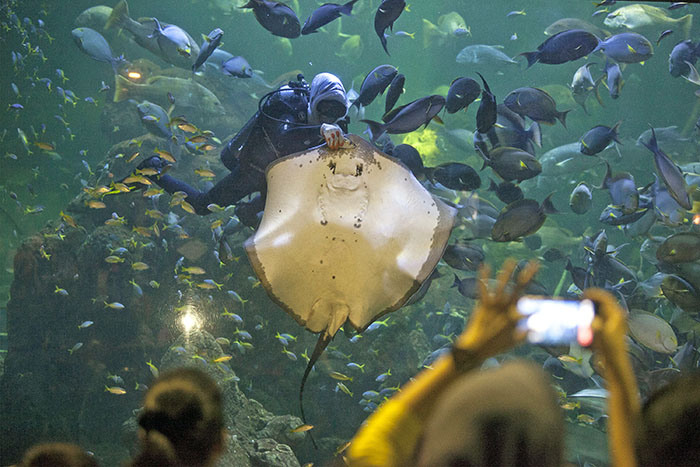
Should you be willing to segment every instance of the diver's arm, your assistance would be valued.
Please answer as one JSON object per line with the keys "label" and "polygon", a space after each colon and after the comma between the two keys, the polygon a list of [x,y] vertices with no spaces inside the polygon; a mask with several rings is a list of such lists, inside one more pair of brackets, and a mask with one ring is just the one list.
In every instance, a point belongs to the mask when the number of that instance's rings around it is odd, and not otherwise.
{"label": "diver's arm", "polygon": [[625,343],[625,337],[627,328],[625,313],[611,293],[601,289],[591,288],[585,290],[583,296],[590,299],[596,303],[596,315],[592,325],[594,333],[593,347],[600,357],[604,366],[605,378],[608,385],[608,434],[612,465],[619,467],[635,467],[636,463],[633,428],[637,425],[640,412],[640,403],[637,384]]}
{"label": "diver's arm", "polygon": [[439,358],[431,368],[424,370],[370,416],[352,440],[346,459],[348,465],[355,467],[411,465],[423,428],[437,401],[448,386],[465,372],[478,368],[485,359],[505,351],[519,343],[525,336],[515,328],[520,317],[514,305],[536,271],[537,265],[532,263],[519,274],[517,283],[510,292],[506,292],[506,286],[516,264],[508,260],[499,276],[499,281],[494,293],[489,292],[485,286],[489,273],[487,267],[480,270],[480,299],[465,330],[456,340],[454,354]]}

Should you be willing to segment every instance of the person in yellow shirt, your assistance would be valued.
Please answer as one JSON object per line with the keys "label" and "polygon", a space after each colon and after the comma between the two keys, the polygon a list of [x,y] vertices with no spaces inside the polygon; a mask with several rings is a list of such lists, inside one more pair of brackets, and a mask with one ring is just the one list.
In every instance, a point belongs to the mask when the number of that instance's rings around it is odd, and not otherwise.
{"label": "person in yellow shirt", "polygon": [[[521,316],[516,309],[516,302],[537,271],[538,263],[529,263],[517,276],[512,287],[509,282],[515,268],[515,261],[507,260],[493,289],[486,288],[490,272],[486,266],[479,273],[479,300],[465,329],[455,342],[452,353],[437,360],[430,369],[424,370],[370,416],[351,441],[345,460],[350,467],[426,465],[494,465],[527,465],[530,459],[540,459],[535,465],[562,465],[562,415],[551,405],[557,401],[542,386],[543,379],[530,367],[519,365],[505,365],[493,375],[483,375],[476,371],[484,360],[513,348],[525,339],[525,333],[516,327]],[[600,359],[608,382],[609,398],[609,419],[608,430],[612,463],[616,466],[636,466],[631,428],[639,414],[639,398],[633,372],[625,349],[626,318],[623,310],[610,293],[600,289],[587,289],[583,296],[595,302],[597,311],[593,324],[594,337],[593,346]],[[483,416],[492,416],[491,421],[475,428],[476,420],[483,420]],[[451,452],[460,437],[463,442],[461,452]],[[456,400],[451,406],[439,407],[444,398]],[[506,415],[500,416],[486,415],[489,407]],[[472,394],[473,401],[466,400],[458,393]],[[510,389],[504,391],[505,381],[511,381]],[[503,407],[509,397],[513,407]]]}

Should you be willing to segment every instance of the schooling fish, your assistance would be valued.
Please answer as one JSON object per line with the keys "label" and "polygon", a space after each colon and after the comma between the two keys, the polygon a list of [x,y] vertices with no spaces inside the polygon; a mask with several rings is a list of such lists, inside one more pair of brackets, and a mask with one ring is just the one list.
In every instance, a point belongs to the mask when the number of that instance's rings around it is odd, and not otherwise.
{"label": "schooling fish", "polygon": [[601,81],[601,79],[594,81],[590,72],[590,67],[595,63],[587,63],[580,67],[574,74],[570,87],[573,97],[577,104],[581,105],[585,113],[589,114],[585,106],[585,102],[590,94],[594,92],[596,98],[601,106],[603,105],[600,95],[598,91],[598,86]]}
{"label": "schooling fish", "polygon": [[386,95],[385,106],[385,114],[391,111],[398,100],[400,96],[404,91],[405,75],[401,74],[397,74],[393,79],[390,84]]}
{"label": "schooling fish", "polygon": [[[192,64],[199,53],[199,47],[194,40],[187,32],[176,26],[178,35],[174,36],[179,43],[168,44],[168,38],[161,39],[164,45],[162,49],[159,41],[160,35],[153,33],[158,27],[156,22],[153,18],[137,21],[130,17],[126,0],[120,0],[113,9],[105,25],[105,29],[109,29],[115,26],[127,30],[133,37],[137,44],[169,63],[182,68],[191,69]],[[185,49],[189,45],[189,54],[181,54],[177,48]],[[167,29],[170,25],[166,23],[160,23],[160,29]],[[181,31],[187,38],[186,42],[182,37]],[[176,30],[172,30],[174,35]]]}
{"label": "schooling fish", "polygon": [[657,173],[667,188],[670,195],[680,206],[687,210],[692,209],[692,201],[688,194],[688,187],[682,172],[678,166],[658,147],[654,129],[652,127],[652,136],[649,142],[642,141],[642,144],[650,150],[654,155],[654,161]]}
{"label": "schooling fish", "polygon": [[700,42],[695,46],[691,40],[684,40],[675,45],[669,56],[669,72],[673,77],[686,76],[691,72],[688,63],[693,65],[696,63],[700,49]]}
{"label": "schooling fish", "polygon": [[479,152],[484,160],[484,167],[489,166],[502,178],[507,181],[511,181],[516,180],[520,182],[534,177],[541,173],[542,167],[540,163],[533,155],[518,148],[510,147],[498,147],[491,150],[488,157],[484,154]]}
{"label": "schooling fish", "polygon": [[460,77],[451,82],[447,95],[445,108],[449,114],[455,113],[462,109],[467,109],[469,105],[475,101],[479,96],[481,92],[481,87],[474,79],[466,77]]}
{"label": "schooling fish", "polygon": [[252,9],[257,20],[261,26],[276,36],[292,39],[301,36],[301,26],[298,18],[294,12],[290,7],[283,3],[272,0],[251,0],[246,4],[238,8],[245,9]]}
{"label": "schooling fish", "polygon": [[353,6],[358,0],[352,0],[342,5],[331,3],[327,3],[322,5],[312,12],[305,22],[301,30],[301,34],[305,35],[317,32],[319,28],[323,27],[341,16],[340,14],[351,15]]}
{"label": "schooling fish", "polygon": [[123,57],[114,57],[112,50],[105,38],[98,32],[92,29],[85,27],[72,29],[71,33],[74,41],[80,50],[95,60],[103,62],[110,63],[116,73],[117,67],[124,61]]}
{"label": "schooling fish", "polygon": [[526,52],[519,54],[525,56],[528,62],[528,68],[537,62],[548,64],[559,64],[576,60],[585,56],[596,50],[599,45],[599,38],[590,32],[580,29],[572,29],[563,31],[552,36],[538,46],[537,50],[533,52]]}
{"label": "schooling fish", "polygon": [[367,106],[379,95],[383,93],[397,75],[398,71],[394,66],[386,64],[378,66],[368,73],[361,84],[359,96],[353,102],[353,106]]}
{"label": "schooling fish", "polygon": [[385,124],[369,120],[360,120],[368,125],[373,142],[385,132],[391,134],[399,134],[408,133],[417,129],[422,125],[426,125],[443,109],[445,102],[445,97],[438,95],[431,95],[416,100],[401,107],[396,108],[389,114],[391,117]]}
{"label": "schooling fish", "polygon": [[[173,24],[163,26],[157,18],[151,18],[156,25],[152,34],[156,39],[161,51],[164,56],[172,57],[178,54],[188,58],[192,56],[193,47],[191,39],[187,33],[181,28]],[[199,51],[196,52],[198,56]]]}
{"label": "schooling fish", "polygon": [[406,4],[404,0],[383,0],[378,7],[374,20],[374,28],[387,55],[390,55],[387,48],[387,42],[385,34],[385,30],[388,28],[393,30],[393,25],[405,8]]}
{"label": "schooling fish", "polygon": [[502,242],[513,241],[535,233],[544,223],[547,214],[557,213],[550,199],[552,195],[549,195],[541,204],[534,200],[530,199],[523,199],[510,204],[501,211],[492,229],[491,236],[493,241]]}
{"label": "schooling fish", "polygon": [[229,59],[222,63],[221,68],[222,72],[227,75],[236,77],[241,78],[250,78],[253,76],[253,72],[252,68],[245,58],[241,56],[236,56]]}
{"label": "schooling fish", "polygon": [[580,182],[574,189],[570,195],[569,204],[572,211],[577,214],[585,214],[592,207],[592,193],[590,187],[584,182]]}
{"label": "schooling fish", "polygon": [[604,41],[600,42],[599,49],[603,51],[607,57],[620,63],[637,63],[647,61],[653,54],[653,47],[649,40],[645,37],[636,33],[621,33],[610,37]]}
{"label": "schooling fish", "polygon": [[637,190],[633,176],[627,172],[622,172],[612,176],[610,165],[605,161],[607,169],[602,184],[596,188],[603,189],[608,189],[612,202],[613,206],[621,210],[623,214],[631,214],[638,210],[639,206],[639,194]]}
{"label": "schooling fish", "polygon": [[203,42],[198,55],[191,69],[195,72],[199,69],[220,45],[223,35],[223,31],[219,28],[215,28],[206,36],[204,36],[204,42]]}
{"label": "schooling fish", "polygon": [[621,89],[624,83],[622,76],[620,67],[617,63],[606,60],[605,71],[606,75],[606,79],[605,83],[609,90],[610,98],[616,99],[619,97]]}
{"label": "schooling fish", "polygon": [[468,165],[457,162],[448,162],[435,167],[429,168],[425,168],[424,171],[428,177],[433,183],[438,182],[450,189],[461,191],[472,191],[478,189],[481,185],[481,179],[475,170]]}
{"label": "schooling fish", "polygon": [[526,116],[534,121],[553,125],[558,119],[566,129],[566,114],[571,110],[561,112],[556,109],[556,103],[552,97],[547,92],[537,88],[527,87],[523,87],[514,90],[507,95],[504,100],[504,105],[514,112],[522,116]]}
{"label": "schooling fish", "polygon": [[481,74],[477,72],[481,79],[483,84],[483,87],[481,95],[481,102],[476,115],[477,131],[480,133],[487,133],[496,122],[497,120],[497,105],[495,97],[484,78]]}
{"label": "schooling fish", "polygon": [[684,34],[684,37],[688,37],[692,24],[693,15],[689,14],[677,19],[671,18],[665,10],[654,6],[642,4],[633,4],[621,7],[614,11],[608,14],[604,21],[605,25],[612,28],[620,28],[635,29],[647,27],[664,26],[680,26]]}
{"label": "schooling fish", "polygon": [[622,121],[618,121],[612,128],[603,125],[599,125],[594,127],[584,134],[580,141],[581,146],[579,151],[583,154],[591,156],[597,154],[603,150],[614,141],[621,144],[618,138],[618,129]]}

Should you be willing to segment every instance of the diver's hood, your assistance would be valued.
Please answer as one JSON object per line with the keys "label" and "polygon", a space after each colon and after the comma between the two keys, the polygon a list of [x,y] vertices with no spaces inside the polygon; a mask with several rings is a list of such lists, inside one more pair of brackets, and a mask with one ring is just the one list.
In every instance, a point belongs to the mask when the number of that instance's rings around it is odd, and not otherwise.
{"label": "diver's hood", "polygon": [[342,83],[338,77],[330,73],[320,73],[315,76],[312,81],[310,87],[310,99],[308,115],[308,123],[313,124],[317,124],[321,123],[321,118],[317,108],[320,102],[329,100],[341,103],[345,107],[345,112],[335,120],[343,119],[347,112],[348,104],[346,92]]}

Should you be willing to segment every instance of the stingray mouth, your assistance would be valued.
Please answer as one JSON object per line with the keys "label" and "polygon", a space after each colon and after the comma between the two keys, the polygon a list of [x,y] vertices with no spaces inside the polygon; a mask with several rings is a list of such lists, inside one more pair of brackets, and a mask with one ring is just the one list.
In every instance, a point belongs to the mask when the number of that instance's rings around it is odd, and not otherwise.
{"label": "stingray mouth", "polygon": [[328,189],[341,190],[346,190],[353,191],[358,189],[363,183],[361,176],[363,172],[364,168],[363,164],[350,161],[341,161],[337,162],[332,160],[328,164],[331,174],[327,182]]}

